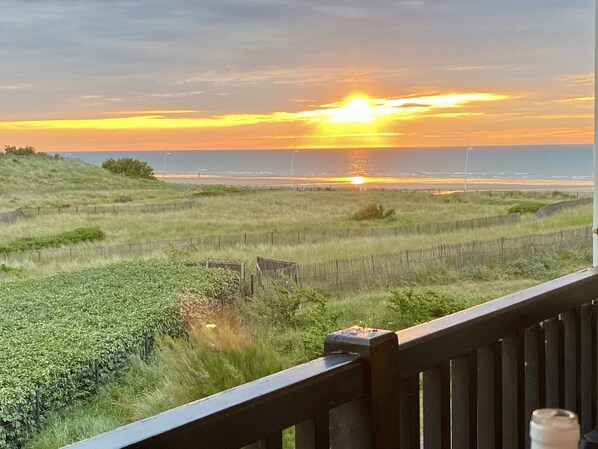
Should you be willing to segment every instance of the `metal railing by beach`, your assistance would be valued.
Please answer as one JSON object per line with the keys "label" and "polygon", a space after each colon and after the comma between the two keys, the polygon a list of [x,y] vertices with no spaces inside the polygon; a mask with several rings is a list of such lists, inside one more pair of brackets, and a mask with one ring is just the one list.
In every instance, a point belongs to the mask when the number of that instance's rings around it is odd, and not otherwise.
{"label": "metal railing by beach", "polygon": [[553,252],[561,250],[576,250],[591,247],[591,229],[587,227],[579,228],[549,233],[471,242],[459,244],[443,245],[423,249],[407,250],[384,254],[375,254],[349,259],[340,259],[310,263],[302,263],[286,262],[287,265],[259,271],[259,284],[266,288],[271,281],[288,277],[302,285],[323,289],[353,290],[374,285],[398,285],[405,280],[412,280],[430,271],[446,268],[456,269],[473,268],[481,266],[491,266],[511,260],[537,254]]}
{"label": "metal railing by beach", "polygon": [[597,367],[598,335],[595,331],[598,315],[598,270],[588,269],[396,333],[382,330],[351,328],[328,335],[324,342],[324,357],[185,405],[68,447],[72,449],[123,449],[168,447],[204,449],[283,448],[283,430],[294,426],[296,449],[459,449],[468,448],[489,449],[529,447],[529,423],[532,410],[546,407],[565,408],[579,414],[582,434],[594,427],[597,415],[598,371]]}
{"label": "metal railing by beach", "polygon": [[541,219],[551,215],[562,210],[578,207],[583,205],[587,205],[592,204],[593,199],[591,198],[584,198],[573,200],[561,201],[554,203],[549,204],[545,206],[540,209],[534,214],[534,218]]}
{"label": "metal railing by beach", "polygon": [[179,239],[118,244],[99,246],[81,245],[33,251],[15,252],[0,254],[0,261],[19,261],[25,259],[40,262],[62,258],[68,258],[83,261],[99,257],[109,258],[150,256],[162,254],[166,251],[175,249],[204,250],[218,250],[241,246],[274,246],[308,244],[343,239],[378,237],[389,237],[403,235],[436,234],[489,227],[516,224],[522,220],[519,214],[505,215],[444,222],[435,222],[389,227],[366,228],[313,229],[220,235],[204,235]]}

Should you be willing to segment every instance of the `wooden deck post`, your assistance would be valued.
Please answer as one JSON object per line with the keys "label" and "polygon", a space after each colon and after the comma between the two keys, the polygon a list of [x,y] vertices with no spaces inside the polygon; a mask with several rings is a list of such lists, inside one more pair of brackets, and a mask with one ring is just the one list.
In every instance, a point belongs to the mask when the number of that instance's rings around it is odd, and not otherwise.
{"label": "wooden deck post", "polygon": [[398,350],[397,334],[389,331],[355,327],[330,334],[325,338],[325,354],[340,353],[356,353],[365,360],[366,397],[362,400],[352,402],[331,411],[330,418],[330,448],[335,449],[370,449],[374,448],[399,449],[399,405]]}

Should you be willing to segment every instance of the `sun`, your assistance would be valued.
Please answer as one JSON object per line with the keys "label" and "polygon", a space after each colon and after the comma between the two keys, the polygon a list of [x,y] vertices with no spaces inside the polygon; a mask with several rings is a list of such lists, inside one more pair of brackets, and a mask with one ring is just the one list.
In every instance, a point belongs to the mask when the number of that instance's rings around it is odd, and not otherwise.
{"label": "sun", "polygon": [[356,185],[360,185],[365,183],[365,178],[361,176],[355,176],[351,177],[350,183]]}
{"label": "sun", "polygon": [[367,97],[361,96],[353,96],[345,101],[344,104],[338,106],[327,111],[330,117],[329,121],[333,123],[371,123],[376,117],[376,108]]}

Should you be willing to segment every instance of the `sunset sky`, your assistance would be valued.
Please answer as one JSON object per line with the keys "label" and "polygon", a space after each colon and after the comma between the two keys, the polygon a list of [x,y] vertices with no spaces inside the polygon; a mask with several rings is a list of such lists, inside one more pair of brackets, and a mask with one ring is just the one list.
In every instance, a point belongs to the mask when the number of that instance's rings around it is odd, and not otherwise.
{"label": "sunset sky", "polygon": [[593,0],[284,0],[96,0],[0,0],[0,145],[32,145],[43,151],[108,150],[375,147],[591,143],[593,96]]}

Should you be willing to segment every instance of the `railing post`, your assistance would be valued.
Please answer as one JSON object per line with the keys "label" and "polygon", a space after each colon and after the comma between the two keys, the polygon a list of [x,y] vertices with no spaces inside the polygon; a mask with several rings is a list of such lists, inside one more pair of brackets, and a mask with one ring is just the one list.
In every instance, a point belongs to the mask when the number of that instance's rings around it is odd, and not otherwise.
{"label": "railing post", "polygon": [[347,404],[331,411],[330,420],[330,448],[337,449],[399,449],[399,391],[398,362],[398,338],[394,332],[354,327],[330,334],[325,338],[325,354],[338,353],[356,353],[364,359],[366,388],[367,393],[364,399]]}

